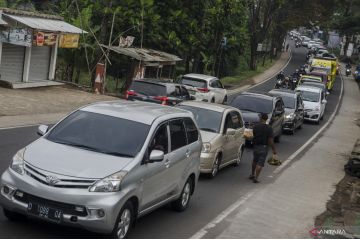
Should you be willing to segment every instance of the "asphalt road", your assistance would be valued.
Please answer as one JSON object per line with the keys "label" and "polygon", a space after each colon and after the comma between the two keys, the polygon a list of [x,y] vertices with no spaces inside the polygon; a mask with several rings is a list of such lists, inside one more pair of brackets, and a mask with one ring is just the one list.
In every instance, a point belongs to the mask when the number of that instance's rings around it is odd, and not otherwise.
{"label": "asphalt road", "polygon": [[[129,238],[189,238],[228,207],[242,197],[267,184],[271,184],[274,179],[269,177],[277,167],[267,165],[262,173],[260,185],[254,184],[246,178],[249,176],[252,157],[252,149],[246,149],[242,164],[238,167],[229,167],[220,171],[217,177],[211,180],[202,176],[194,195],[191,200],[189,208],[185,212],[181,213],[174,212],[167,206],[157,210],[139,219],[135,227],[130,234]],[[7,220],[0,210],[0,238],[102,238],[103,236],[77,229],[65,227],[34,220],[28,221],[21,223],[13,223]],[[302,129],[297,131],[294,135],[283,135],[279,144],[277,144],[277,148],[279,155],[282,160],[286,159],[312,137],[319,128],[323,125],[334,110],[340,93],[341,83],[338,78],[332,93],[329,97],[324,119],[320,125],[310,124],[305,124]],[[0,172],[3,172],[8,166],[12,157],[18,150],[37,138],[36,131],[37,127],[26,127],[22,128],[0,130]],[[293,56],[291,61],[285,71],[286,75],[291,74],[304,63],[306,50],[302,48],[298,49],[293,48]],[[275,83],[275,78],[251,89],[252,92],[267,92],[272,89]]]}

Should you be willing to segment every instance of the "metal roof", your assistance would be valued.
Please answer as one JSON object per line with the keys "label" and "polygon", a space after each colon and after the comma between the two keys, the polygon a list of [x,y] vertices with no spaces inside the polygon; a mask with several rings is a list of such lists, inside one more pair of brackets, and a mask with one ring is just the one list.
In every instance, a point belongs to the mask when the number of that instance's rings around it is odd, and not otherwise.
{"label": "metal roof", "polygon": [[163,63],[167,62],[170,64],[175,64],[175,62],[183,60],[178,57],[178,56],[170,54],[164,52],[151,49],[126,47],[110,46],[111,47],[102,44],[101,46],[107,49],[111,50],[115,52],[138,60],[138,61],[142,61],[146,63],[152,62]]}
{"label": "metal roof", "polygon": [[5,16],[11,19],[21,23],[29,27],[34,29],[48,31],[55,32],[74,33],[78,34],[83,33],[88,33],[86,32],[81,29],[70,24],[60,20],[48,19],[32,17],[23,16],[19,16],[7,14],[2,14]]}
{"label": "metal roof", "polygon": [[8,23],[2,19],[0,17],[0,25],[8,25]]}

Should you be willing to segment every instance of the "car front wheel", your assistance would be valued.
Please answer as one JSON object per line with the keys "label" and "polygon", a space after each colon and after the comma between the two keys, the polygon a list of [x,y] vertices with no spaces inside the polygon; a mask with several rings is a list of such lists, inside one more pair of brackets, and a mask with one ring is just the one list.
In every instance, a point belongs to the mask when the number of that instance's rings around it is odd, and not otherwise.
{"label": "car front wheel", "polygon": [[193,186],[192,182],[192,178],[188,178],[178,199],[171,203],[172,207],[175,211],[181,212],[185,210],[188,206],[189,204],[192,191],[192,186]]}
{"label": "car front wheel", "polygon": [[120,212],[117,220],[112,234],[113,238],[118,239],[122,239],[126,238],[129,232],[131,227],[134,220],[134,211],[133,204],[130,202],[126,202]]}

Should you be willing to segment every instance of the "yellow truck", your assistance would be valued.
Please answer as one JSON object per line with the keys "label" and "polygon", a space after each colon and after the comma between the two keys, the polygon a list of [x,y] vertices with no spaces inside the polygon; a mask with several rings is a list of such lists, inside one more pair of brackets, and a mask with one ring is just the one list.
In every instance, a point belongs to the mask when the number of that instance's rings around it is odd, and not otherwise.
{"label": "yellow truck", "polygon": [[313,70],[317,70],[321,69],[323,70],[327,70],[328,74],[328,80],[326,84],[329,91],[331,91],[334,85],[336,79],[337,71],[337,59],[335,58],[324,58],[316,57],[312,59],[311,65],[311,69]]}

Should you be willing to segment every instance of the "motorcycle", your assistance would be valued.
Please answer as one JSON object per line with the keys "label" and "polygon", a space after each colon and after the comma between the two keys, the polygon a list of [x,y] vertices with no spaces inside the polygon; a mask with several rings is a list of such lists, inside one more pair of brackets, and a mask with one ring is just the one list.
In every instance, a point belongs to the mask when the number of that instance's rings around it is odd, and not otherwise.
{"label": "motorcycle", "polygon": [[277,79],[277,80],[275,84],[274,89],[280,89],[281,88],[283,84],[283,80],[281,79]]}
{"label": "motorcycle", "polygon": [[351,69],[350,68],[346,68],[346,76],[352,75],[351,74]]}

